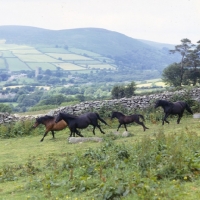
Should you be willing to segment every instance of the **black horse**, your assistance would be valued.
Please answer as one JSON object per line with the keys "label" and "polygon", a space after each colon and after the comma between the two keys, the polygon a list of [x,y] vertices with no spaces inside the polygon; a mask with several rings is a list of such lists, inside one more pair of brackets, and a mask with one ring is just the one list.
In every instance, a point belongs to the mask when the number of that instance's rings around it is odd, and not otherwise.
{"label": "black horse", "polygon": [[162,125],[164,125],[164,121],[168,123],[169,125],[169,121],[166,120],[167,118],[170,114],[173,115],[178,115],[177,124],[179,124],[182,117],[185,109],[190,113],[193,114],[192,110],[191,109],[187,103],[185,102],[180,101],[176,102],[171,102],[164,100],[157,100],[155,104],[155,108],[156,108],[160,106],[162,107],[165,113],[164,117],[162,121]]}
{"label": "black horse", "polygon": [[57,123],[62,120],[63,120],[67,123],[69,128],[71,132],[70,138],[72,135],[72,133],[75,137],[75,133],[80,136],[83,137],[83,135],[76,129],[78,128],[82,129],[86,128],[90,125],[94,126],[93,127],[93,133],[95,136],[95,128],[98,127],[101,132],[101,133],[105,134],[102,130],[99,124],[98,125],[98,120],[99,120],[105,124],[105,125],[109,125],[101,118],[100,117],[98,113],[94,113],[90,112],[91,113],[86,113],[79,116],[75,116],[70,114],[63,113],[59,113],[55,121]]}
{"label": "black horse", "polygon": [[116,118],[118,119],[119,123],[119,125],[117,131],[118,131],[122,124],[124,125],[126,132],[127,130],[126,124],[131,124],[129,123],[135,122],[140,125],[143,126],[144,132],[147,128],[148,129],[144,124],[142,121],[141,123],[139,119],[141,118],[144,122],[144,118],[143,115],[138,114],[134,114],[129,116],[125,116],[123,113],[119,112],[112,112],[111,119]]}

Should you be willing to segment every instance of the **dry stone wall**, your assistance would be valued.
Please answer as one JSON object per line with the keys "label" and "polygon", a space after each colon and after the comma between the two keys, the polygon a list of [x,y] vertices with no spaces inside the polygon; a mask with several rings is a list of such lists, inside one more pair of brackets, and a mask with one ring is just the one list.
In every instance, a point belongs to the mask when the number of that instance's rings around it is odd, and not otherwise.
{"label": "dry stone wall", "polygon": [[[119,99],[109,100],[82,102],[82,103],[71,106],[62,107],[58,109],[52,111],[47,114],[52,115],[56,115],[60,112],[64,112],[77,115],[85,112],[89,110],[93,109],[97,110],[104,106],[111,107],[118,106],[116,105],[121,105],[128,109],[134,110],[135,109],[143,109],[153,105],[157,99],[162,99],[169,100],[172,96],[176,95],[181,96],[185,95],[188,91],[186,90],[179,90],[181,91],[169,92],[168,91],[161,93],[148,95],[138,96],[134,96],[130,98],[125,98]],[[200,88],[196,88],[192,90],[189,93],[192,99],[200,102]]]}
{"label": "dry stone wall", "polygon": [[[177,95],[182,96],[186,93],[188,93],[188,91],[186,90],[179,90],[181,91],[169,92],[168,91],[161,93],[148,95],[138,96],[134,96],[130,98],[126,98],[110,100],[94,101],[88,101],[77,104],[72,106],[60,107],[59,109],[53,110],[48,113],[45,114],[50,115],[56,115],[60,112],[64,112],[77,115],[88,111],[89,110],[93,109],[97,110],[104,106],[110,107],[120,105],[124,106],[125,108],[133,110],[139,108],[139,109],[143,109],[153,105],[157,99],[162,99],[169,100],[173,95]],[[11,115],[8,113],[0,113],[0,124],[10,122],[17,121],[21,120],[22,121],[29,119],[33,119],[37,117],[38,116],[21,116],[14,114],[15,115]],[[194,89],[189,91],[189,94],[193,100],[199,101],[200,103],[200,88],[196,88]]]}

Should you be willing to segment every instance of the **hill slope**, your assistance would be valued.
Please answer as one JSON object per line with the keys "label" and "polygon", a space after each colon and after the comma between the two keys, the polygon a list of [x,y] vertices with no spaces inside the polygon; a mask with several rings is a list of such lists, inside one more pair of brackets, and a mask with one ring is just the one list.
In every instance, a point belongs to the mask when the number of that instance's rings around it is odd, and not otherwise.
{"label": "hill slope", "polygon": [[44,45],[55,46],[55,45],[73,47],[90,51],[103,55],[110,58],[114,59],[116,63],[119,68],[124,67],[142,70],[148,69],[162,71],[165,67],[174,62],[179,60],[179,55],[170,55],[168,51],[169,45],[165,44],[155,45],[155,42],[147,42],[135,39],[119,33],[103,29],[95,28],[85,28],[62,30],[57,31],[25,26],[0,26],[0,39],[5,39],[7,43],[22,44],[26,44],[34,46],[40,45]]}

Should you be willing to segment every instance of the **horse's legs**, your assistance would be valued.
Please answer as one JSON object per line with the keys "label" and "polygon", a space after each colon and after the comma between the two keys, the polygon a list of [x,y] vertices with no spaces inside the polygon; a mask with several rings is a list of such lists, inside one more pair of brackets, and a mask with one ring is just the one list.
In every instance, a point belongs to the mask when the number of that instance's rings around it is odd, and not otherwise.
{"label": "horse's legs", "polygon": [[95,136],[95,128],[97,127],[93,126],[93,133]]}
{"label": "horse's legs", "polygon": [[164,125],[164,121],[168,123],[169,125],[169,121],[166,120],[169,115],[170,114],[166,113],[163,119],[162,125]]}
{"label": "horse's legs", "polygon": [[118,131],[122,124],[120,123],[117,130]]}
{"label": "horse's legs", "polygon": [[177,124],[179,124],[182,117],[182,113],[178,115]]}
{"label": "horse's legs", "polygon": [[124,126],[126,131],[127,131],[127,127],[125,123]]}
{"label": "horse's legs", "polygon": [[[81,137],[85,137],[81,134],[81,132],[76,129],[75,128],[75,133]],[[74,136],[75,136],[75,135],[74,134]]]}
{"label": "horse's legs", "polygon": [[55,131],[51,131],[53,138],[54,139],[55,139],[54,132]]}
{"label": "horse's legs", "polygon": [[101,129],[100,125],[97,124],[97,126],[101,132],[101,133],[105,134],[105,132]]}
{"label": "horse's legs", "polygon": [[43,142],[44,138],[47,134],[49,131],[45,131],[45,135],[44,133],[42,140],[41,138],[40,142]]}
{"label": "horse's legs", "polygon": [[143,122],[137,121],[135,121],[136,123],[142,126],[143,126],[144,132],[146,129],[150,129],[146,127]]}

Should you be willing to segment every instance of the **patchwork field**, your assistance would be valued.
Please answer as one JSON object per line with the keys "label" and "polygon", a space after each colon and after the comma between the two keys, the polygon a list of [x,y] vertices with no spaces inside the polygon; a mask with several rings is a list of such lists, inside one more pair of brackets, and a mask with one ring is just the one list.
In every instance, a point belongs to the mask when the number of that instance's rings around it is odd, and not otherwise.
{"label": "patchwork field", "polygon": [[[65,70],[76,71],[85,70],[86,68],[95,70],[97,69],[101,70],[102,69],[106,69],[115,70],[114,60],[89,51],[73,48],[68,49],[57,47],[38,47],[36,48],[31,46],[21,45],[9,44],[5,44],[3,41],[0,45],[0,55],[2,58],[0,61],[0,68],[4,68],[8,63],[8,68],[10,71],[33,70],[40,66],[44,70],[50,69],[51,70],[56,70],[56,66],[58,66]],[[5,58],[7,63],[6,64],[3,58]]]}
{"label": "patchwork field", "polygon": [[58,63],[55,65],[63,69],[64,70],[69,70],[71,71],[74,70],[72,71],[77,70],[85,70],[86,68],[80,66],[70,63]]}

